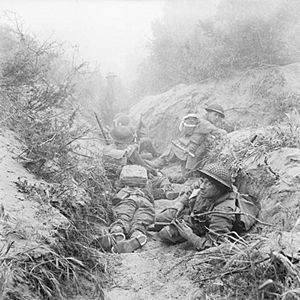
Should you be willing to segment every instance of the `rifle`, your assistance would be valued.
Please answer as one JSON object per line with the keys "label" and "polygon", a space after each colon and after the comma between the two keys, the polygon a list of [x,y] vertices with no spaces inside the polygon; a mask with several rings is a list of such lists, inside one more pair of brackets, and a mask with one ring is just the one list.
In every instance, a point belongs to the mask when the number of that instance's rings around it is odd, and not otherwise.
{"label": "rifle", "polygon": [[177,143],[173,141],[172,140],[172,144],[179,149],[183,151],[189,155],[194,158],[195,156],[195,154],[194,154],[187,149],[183,147]]}
{"label": "rifle", "polygon": [[109,145],[109,142],[104,130],[102,125],[96,113],[94,111],[95,117],[96,119],[99,127],[101,131],[103,137],[105,141],[106,145]]}

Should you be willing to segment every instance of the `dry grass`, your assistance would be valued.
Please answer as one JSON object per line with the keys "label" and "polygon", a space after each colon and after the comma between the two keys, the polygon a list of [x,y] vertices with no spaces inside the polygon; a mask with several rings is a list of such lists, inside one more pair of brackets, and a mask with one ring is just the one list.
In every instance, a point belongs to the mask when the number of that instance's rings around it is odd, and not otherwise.
{"label": "dry grass", "polygon": [[88,294],[90,299],[104,299],[101,287],[101,283],[97,277],[93,275],[83,262],[71,256],[65,256],[49,248],[42,249],[34,249],[21,253],[14,253],[11,257],[9,252],[3,257],[1,257],[1,276],[0,285],[1,289],[0,294],[2,299],[64,299],[79,294]]}
{"label": "dry grass", "polygon": [[261,234],[253,233],[242,238],[227,242],[203,251],[186,255],[180,258],[174,266],[165,275],[185,265],[184,269],[198,286],[201,299],[228,299],[232,300],[241,299],[255,299],[259,300],[266,299],[300,299],[300,269],[297,261],[292,262],[291,259],[279,251],[271,251],[268,247],[270,240]]}
{"label": "dry grass", "polygon": [[287,122],[271,127],[267,128],[263,134],[259,133],[255,134],[255,129],[253,129],[254,135],[240,139],[238,143],[232,143],[228,137],[223,139],[214,140],[208,145],[208,149],[204,159],[204,163],[216,161],[221,161],[231,169],[235,174],[235,175],[243,169],[243,164],[247,161],[251,160],[256,161],[260,159],[265,159],[266,155],[271,152],[285,147],[298,148],[300,147],[300,117],[298,111],[295,109],[288,114],[286,114],[287,118]]}

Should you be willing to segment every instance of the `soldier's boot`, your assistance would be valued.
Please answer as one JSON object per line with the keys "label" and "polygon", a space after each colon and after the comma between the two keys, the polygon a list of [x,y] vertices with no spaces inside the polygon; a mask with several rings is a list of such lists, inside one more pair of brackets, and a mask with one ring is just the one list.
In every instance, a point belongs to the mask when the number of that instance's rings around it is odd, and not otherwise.
{"label": "soldier's boot", "polygon": [[110,232],[106,229],[101,230],[101,233],[96,237],[92,240],[91,245],[97,248],[99,248],[105,251],[110,251],[113,246],[114,245],[118,242],[125,240],[125,236],[121,227],[119,228],[121,229],[114,231],[116,232]]}
{"label": "soldier's boot", "polygon": [[128,240],[125,240],[118,243],[112,247],[112,252],[115,253],[130,253],[140,248],[146,244],[147,240],[147,236],[143,233],[140,231],[137,230],[133,232]]}
{"label": "soldier's boot", "polygon": [[117,243],[122,241],[125,240],[125,236],[124,231],[122,227],[118,225],[113,225],[110,230],[110,233],[114,239],[114,242]]}

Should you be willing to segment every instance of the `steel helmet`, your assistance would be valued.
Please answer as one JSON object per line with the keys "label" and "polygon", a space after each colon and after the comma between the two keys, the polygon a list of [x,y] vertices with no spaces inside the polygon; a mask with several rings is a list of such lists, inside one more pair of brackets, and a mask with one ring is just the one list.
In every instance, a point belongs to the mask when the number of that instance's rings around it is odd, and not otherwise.
{"label": "steel helmet", "polygon": [[216,112],[220,114],[222,118],[225,118],[224,110],[222,106],[218,104],[210,104],[209,106],[204,109],[207,111],[212,111]]}
{"label": "steel helmet", "polygon": [[110,133],[112,138],[117,142],[122,143],[128,143],[133,142],[134,138],[134,135],[130,127],[126,126],[119,126],[113,128]]}
{"label": "steel helmet", "polygon": [[201,169],[196,170],[200,172],[200,173],[213,179],[225,186],[231,190],[232,190],[232,184],[231,175],[228,169],[224,166],[220,164],[215,163],[211,163],[206,165]]}

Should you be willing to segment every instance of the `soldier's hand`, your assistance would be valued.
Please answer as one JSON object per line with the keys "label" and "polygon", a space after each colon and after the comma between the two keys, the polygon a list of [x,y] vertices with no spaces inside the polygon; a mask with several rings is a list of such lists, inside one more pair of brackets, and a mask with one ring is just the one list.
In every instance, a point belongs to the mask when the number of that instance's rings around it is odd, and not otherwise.
{"label": "soldier's hand", "polygon": [[180,194],[180,195],[184,195],[185,194],[190,195],[192,192],[194,188],[194,184],[186,186],[185,186],[181,189]]}
{"label": "soldier's hand", "polygon": [[191,143],[190,147],[189,145],[189,152],[194,153],[195,153],[198,147],[198,144],[194,143]]}
{"label": "soldier's hand", "polygon": [[180,236],[187,240],[193,235],[193,232],[191,228],[186,224],[184,220],[180,221],[176,219],[171,223],[176,226],[177,229]]}

